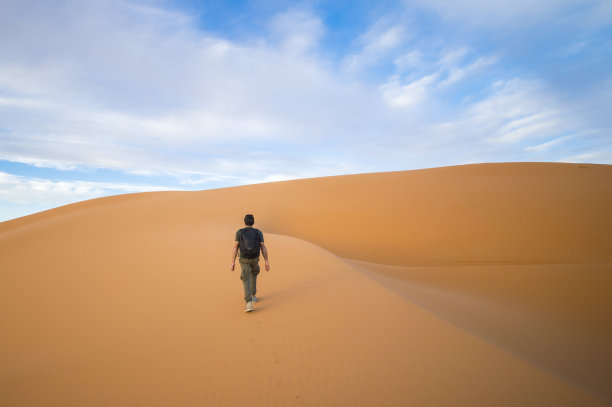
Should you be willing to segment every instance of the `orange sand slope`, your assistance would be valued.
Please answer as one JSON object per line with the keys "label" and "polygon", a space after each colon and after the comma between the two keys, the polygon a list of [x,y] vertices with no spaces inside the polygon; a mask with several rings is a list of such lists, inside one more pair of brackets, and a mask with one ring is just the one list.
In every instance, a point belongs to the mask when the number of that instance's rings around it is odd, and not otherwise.
{"label": "orange sand slope", "polygon": [[[469,165],[414,171],[321,178],[204,191],[134,194],[87,201],[0,224],[0,406],[190,405],[199,406],[347,405],[592,406],[610,404],[612,275],[612,166],[535,163]],[[255,213],[256,225],[264,231],[273,269],[259,277],[260,300],[254,313],[244,314],[239,274],[228,270],[233,235],[246,212]]]}

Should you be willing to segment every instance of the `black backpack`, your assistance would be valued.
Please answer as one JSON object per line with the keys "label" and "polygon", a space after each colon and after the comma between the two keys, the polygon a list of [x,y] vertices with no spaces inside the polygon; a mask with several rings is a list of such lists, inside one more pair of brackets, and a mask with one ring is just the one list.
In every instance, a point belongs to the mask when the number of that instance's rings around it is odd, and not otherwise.
{"label": "black backpack", "polygon": [[240,237],[240,242],[239,244],[241,256],[248,259],[253,259],[259,257],[260,253],[260,244],[259,233],[258,229],[252,228],[243,228]]}

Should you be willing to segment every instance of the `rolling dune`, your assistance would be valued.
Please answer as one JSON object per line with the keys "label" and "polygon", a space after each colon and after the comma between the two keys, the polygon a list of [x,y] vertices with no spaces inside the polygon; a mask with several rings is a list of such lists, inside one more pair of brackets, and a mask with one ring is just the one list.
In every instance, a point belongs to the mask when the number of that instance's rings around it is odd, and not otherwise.
{"label": "rolling dune", "polygon": [[[195,192],[163,192],[125,195],[85,201],[0,224],[0,404],[4,406],[151,405],[278,406],[464,405],[609,406],[612,396],[608,383],[612,373],[612,330],[609,323],[612,304],[612,166],[583,164],[511,163],[470,165],[423,170],[308,179]],[[228,271],[233,235],[247,212],[255,213],[256,226],[263,230],[270,253],[271,272],[262,271],[259,284],[261,300],[253,313],[244,314],[239,272]]]}

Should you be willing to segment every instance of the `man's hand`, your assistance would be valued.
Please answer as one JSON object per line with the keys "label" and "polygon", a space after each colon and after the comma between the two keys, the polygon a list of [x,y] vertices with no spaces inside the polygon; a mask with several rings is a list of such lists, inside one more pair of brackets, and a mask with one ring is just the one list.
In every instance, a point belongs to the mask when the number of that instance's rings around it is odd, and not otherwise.
{"label": "man's hand", "polygon": [[264,243],[265,242],[260,242],[261,250],[262,253],[265,261],[265,270],[268,271],[269,271],[270,267],[268,260],[268,254],[267,249]]}
{"label": "man's hand", "polygon": [[235,241],[233,247],[232,254],[232,258],[231,256],[232,262],[230,267],[230,271],[234,271],[235,269],[235,264],[237,253],[238,253],[239,243],[238,241]]}

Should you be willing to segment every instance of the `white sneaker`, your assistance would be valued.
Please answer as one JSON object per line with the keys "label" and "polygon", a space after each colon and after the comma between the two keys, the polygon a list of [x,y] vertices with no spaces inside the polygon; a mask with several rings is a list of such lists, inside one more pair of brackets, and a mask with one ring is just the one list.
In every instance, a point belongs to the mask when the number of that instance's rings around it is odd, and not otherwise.
{"label": "white sneaker", "polygon": [[247,302],[245,310],[245,312],[249,312],[253,311],[253,303],[251,302]]}
{"label": "white sneaker", "polygon": [[252,295],[252,302],[255,303],[258,301],[257,297],[254,295]]}

